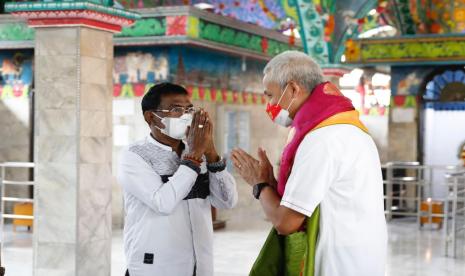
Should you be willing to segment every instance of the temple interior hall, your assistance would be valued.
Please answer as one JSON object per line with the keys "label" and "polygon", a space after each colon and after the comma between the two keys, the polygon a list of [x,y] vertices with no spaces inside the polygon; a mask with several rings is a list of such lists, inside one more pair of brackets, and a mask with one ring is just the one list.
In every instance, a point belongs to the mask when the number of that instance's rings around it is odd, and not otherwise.
{"label": "temple interior hall", "polygon": [[[191,276],[296,275],[311,276],[465,276],[465,0],[27,0],[0,0],[0,276],[75,276],[82,275]],[[284,79],[293,74],[306,75],[291,66],[283,66],[273,82],[268,79],[279,56],[299,52],[311,58],[321,74],[322,96],[318,112],[309,107],[308,114],[327,112],[323,103],[340,100],[350,104],[350,114],[356,114],[358,125],[374,143],[360,146],[359,152],[376,152],[376,162],[348,168],[353,174],[376,175],[378,180],[366,184],[378,191],[379,220],[360,223],[362,216],[374,213],[375,205],[354,212],[350,207],[361,205],[370,196],[366,188],[328,188],[315,204],[319,210],[314,233],[310,224],[316,212],[288,202],[284,188],[300,170],[295,164],[305,154],[301,140],[298,152],[289,158],[294,139],[301,131],[298,118],[315,119],[300,113],[292,117],[297,89],[305,86],[299,79]],[[333,262],[320,256],[328,244],[344,243],[340,248],[355,246],[349,235],[357,236],[362,244],[364,232],[385,227],[387,235],[377,234],[369,238],[387,241],[379,256],[349,254],[334,245]],[[259,149],[266,151],[277,186],[245,177],[238,148],[257,161],[247,163],[253,175],[263,168]],[[196,125],[200,130],[212,125],[211,140],[215,153],[204,149],[198,159],[190,149]],[[273,234],[280,242],[277,274],[258,272],[259,261],[274,255],[265,249]],[[333,192],[338,217],[354,223],[358,228],[331,225],[328,219],[328,196]],[[290,236],[278,233],[295,221],[289,217],[302,219],[295,229],[302,235],[301,248],[291,248]],[[368,267],[372,260],[384,265],[374,274],[357,267],[361,272],[335,273],[351,263]],[[179,139],[170,134],[185,116],[190,117],[188,134]],[[177,95],[193,105],[160,107]],[[322,175],[331,154],[320,154],[315,165]],[[352,123],[346,120],[321,129],[307,129],[303,140],[323,129]],[[300,185],[311,187],[319,178],[310,171]],[[346,161],[354,150],[347,147],[333,158]],[[199,109],[208,112],[209,120],[195,125]],[[278,210],[287,210],[286,226],[277,223]],[[209,183],[207,195],[202,196],[202,174]],[[279,127],[279,117],[287,112],[289,124]],[[351,137],[341,135],[329,138],[347,144]],[[232,190],[215,191],[213,184],[230,185]],[[168,211],[158,207],[176,200],[177,205]],[[304,250],[292,273],[290,262],[297,259],[298,250]],[[153,125],[151,120],[166,122],[165,130]],[[319,96],[315,85],[306,103]],[[146,109],[147,101],[158,101],[156,108]],[[175,181],[189,179],[189,190]],[[350,205],[342,203],[347,193],[352,197]],[[338,180],[339,170],[333,169],[329,175]],[[227,209],[210,199],[216,195]],[[159,242],[160,246],[151,250],[143,248]],[[179,152],[164,141],[179,145]],[[157,88],[168,94],[155,96]],[[289,159],[295,166],[286,171]],[[139,158],[137,164],[126,158]],[[323,231],[348,234],[331,235]],[[153,178],[160,186],[152,187]],[[266,200],[276,200],[267,206]]]}

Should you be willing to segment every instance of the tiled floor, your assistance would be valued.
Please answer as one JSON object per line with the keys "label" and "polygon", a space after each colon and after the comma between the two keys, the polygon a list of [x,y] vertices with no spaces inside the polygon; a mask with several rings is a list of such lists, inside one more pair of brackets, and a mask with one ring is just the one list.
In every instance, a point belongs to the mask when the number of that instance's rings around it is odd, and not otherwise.
{"label": "tiled floor", "polygon": [[[460,245],[461,251],[457,259],[444,257],[442,237],[441,231],[433,230],[418,230],[416,224],[411,221],[397,220],[389,224],[389,252],[386,276],[465,276],[465,244],[462,239]],[[254,260],[268,232],[268,224],[253,230],[223,230],[215,233],[215,275],[222,276],[233,276],[246,275]],[[6,241],[2,258],[7,268],[7,276],[27,276],[32,275],[32,264],[31,235],[23,232],[13,233],[7,230],[5,238]],[[112,271],[112,275],[123,275],[124,267],[124,261],[121,231],[115,231],[113,237]]]}

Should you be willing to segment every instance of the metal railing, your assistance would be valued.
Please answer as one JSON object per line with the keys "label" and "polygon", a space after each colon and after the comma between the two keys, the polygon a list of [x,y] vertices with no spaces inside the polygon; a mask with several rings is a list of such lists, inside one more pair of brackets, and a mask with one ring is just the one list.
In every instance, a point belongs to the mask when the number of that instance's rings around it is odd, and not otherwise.
{"label": "metal railing", "polygon": [[[426,166],[422,166],[419,162],[390,162],[383,166],[386,170],[386,178],[384,181],[385,193],[384,197],[385,203],[385,214],[387,219],[390,220],[396,215],[403,216],[415,216],[419,225],[421,214],[420,210],[424,189],[429,183],[425,178],[425,172],[428,168]],[[405,172],[405,174],[401,176],[398,175],[399,170]]]}
{"label": "metal railing", "polygon": [[462,232],[464,240],[465,238],[465,168],[464,170],[457,172],[445,174],[446,183],[448,190],[448,194],[445,199],[444,222],[445,227],[444,231],[445,249],[445,255],[450,257],[450,246],[452,249],[452,257],[456,258],[457,248],[457,236]]}
{"label": "metal railing", "polygon": [[8,162],[4,163],[0,163],[0,252],[2,251],[4,242],[4,219],[28,219],[33,220],[34,216],[25,215],[9,214],[5,213],[5,202],[17,202],[30,203],[34,200],[30,198],[10,197],[5,195],[5,187],[8,185],[34,186],[34,181],[22,181],[12,180],[6,179],[6,171],[8,170],[29,169],[34,168],[34,163],[26,162]]}
{"label": "metal railing", "polygon": [[[426,218],[428,223],[432,222],[434,218],[444,218],[444,213],[433,213],[432,209],[433,185],[442,187],[445,183],[435,183],[434,175],[438,173],[442,175],[459,171],[461,167],[453,166],[440,166],[422,165],[418,162],[389,162],[382,166],[386,171],[386,176],[384,182],[385,191],[384,194],[386,219],[390,220],[395,216],[411,216],[416,217],[419,226],[422,226],[421,218]],[[425,211],[421,209],[423,201],[428,205]],[[442,196],[436,199],[443,203],[444,199]]]}

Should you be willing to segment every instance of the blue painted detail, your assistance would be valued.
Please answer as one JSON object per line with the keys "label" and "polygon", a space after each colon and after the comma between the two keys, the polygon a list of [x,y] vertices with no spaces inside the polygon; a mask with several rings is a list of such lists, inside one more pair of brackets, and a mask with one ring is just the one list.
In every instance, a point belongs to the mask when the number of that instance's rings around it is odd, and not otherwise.
{"label": "blue painted detail", "polygon": [[465,73],[462,71],[455,71],[454,76],[454,78],[456,82],[460,82],[465,83]]}
{"label": "blue painted detail", "polygon": [[449,83],[454,81],[454,73],[452,71],[448,70],[446,71],[442,74],[442,78],[447,82],[445,83]]}
{"label": "blue painted detail", "polygon": [[432,81],[431,81],[426,85],[426,89],[429,90],[434,91],[435,87],[435,83]]}
{"label": "blue painted detail", "polygon": [[441,76],[443,75],[438,75],[434,77],[433,80],[434,81],[436,85],[435,87],[439,88],[440,89],[444,88],[447,83],[443,77]]}
{"label": "blue painted detail", "polygon": [[425,104],[425,108],[428,109],[433,109],[436,111],[465,111],[465,102],[426,102]]}

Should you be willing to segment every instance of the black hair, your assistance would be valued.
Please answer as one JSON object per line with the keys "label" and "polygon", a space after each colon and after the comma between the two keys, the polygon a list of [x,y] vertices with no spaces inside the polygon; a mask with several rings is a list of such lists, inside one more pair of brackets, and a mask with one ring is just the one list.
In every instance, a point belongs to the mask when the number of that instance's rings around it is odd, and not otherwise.
{"label": "black hair", "polygon": [[183,87],[179,85],[167,82],[163,82],[152,86],[144,96],[141,105],[143,114],[146,111],[153,110],[158,108],[160,104],[162,96],[169,95],[188,95],[187,90]]}

